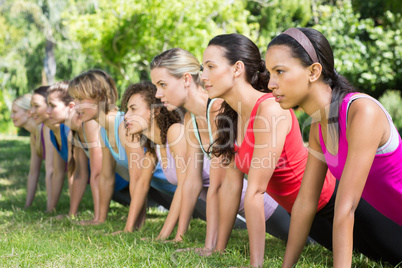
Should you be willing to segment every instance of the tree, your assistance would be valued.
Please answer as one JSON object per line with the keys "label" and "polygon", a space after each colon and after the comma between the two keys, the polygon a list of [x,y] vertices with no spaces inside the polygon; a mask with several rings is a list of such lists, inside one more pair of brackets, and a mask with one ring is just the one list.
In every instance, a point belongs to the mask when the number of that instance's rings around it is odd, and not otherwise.
{"label": "tree", "polygon": [[99,1],[99,5],[90,13],[77,10],[69,13],[69,31],[72,38],[82,44],[83,50],[87,55],[93,66],[105,69],[111,73],[117,81],[120,88],[124,88],[130,83],[148,78],[149,64],[154,56],[169,48],[180,47],[188,50],[201,59],[201,55],[209,40],[217,34],[236,32],[251,36],[255,30],[256,26],[247,24],[247,18],[249,13],[245,8],[245,1],[236,0],[230,1],[208,0],[173,1],[165,0],[154,0],[144,1],[139,4],[133,4],[115,0],[113,1]]}

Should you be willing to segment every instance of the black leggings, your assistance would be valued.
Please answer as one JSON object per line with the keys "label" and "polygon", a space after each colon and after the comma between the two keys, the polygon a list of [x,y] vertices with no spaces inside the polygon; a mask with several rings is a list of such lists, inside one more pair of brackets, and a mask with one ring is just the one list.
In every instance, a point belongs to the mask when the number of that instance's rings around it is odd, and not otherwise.
{"label": "black leggings", "polygon": [[[402,262],[402,227],[385,216],[372,207],[367,201],[361,199],[355,212],[355,218],[353,236],[353,249],[361,253],[374,260],[381,260],[396,265]],[[332,226],[334,214],[335,197],[338,185],[338,180],[335,190],[330,200],[326,206],[317,213],[310,232],[310,236],[319,243],[328,249],[332,250]]]}

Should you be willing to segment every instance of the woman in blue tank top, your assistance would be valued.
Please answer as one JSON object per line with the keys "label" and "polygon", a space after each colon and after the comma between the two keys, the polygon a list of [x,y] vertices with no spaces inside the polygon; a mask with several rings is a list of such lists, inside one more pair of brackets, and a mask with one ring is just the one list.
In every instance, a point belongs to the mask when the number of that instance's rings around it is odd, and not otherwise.
{"label": "woman in blue tank top", "polygon": [[[90,120],[95,120],[101,126],[102,158],[102,165],[99,183],[99,220],[91,223],[96,224],[102,223],[106,220],[110,202],[112,198],[114,186],[116,182],[115,176],[116,164],[126,167],[128,170],[128,160],[127,155],[138,157],[137,161],[140,161],[144,154],[143,149],[139,146],[132,146],[125,148],[126,142],[129,142],[123,132],[125,133],[124,126],[121,124],[124,118],[123,113],[119,112],[115,104],[117,100],[117,89],[113,80],[106,72],[99,70],[90,70],[72,79],[69,85],[69,92],[78,102],[77,108],[78,115],[82,122],[86,122]],[[130,172],[130,182],[134,183],[140,173],[138,169],[137,172]],[[145,216],[145,206],[142,211]],[[132,196],[131,185],[130,187],[130,193]]]}
{"label": "woman in blue tank top", "polygon": [[[78,212],[78,208],[84,194],[89,176],[88,173],[88,169],[86,165],[88,161],[84,160],[86,164],[82,165],[82,157],[79,150],[72,154],[70,139],[71,140],[70,126],[77,129],[81,122],[76,116],[72,121],[70,111],[74,108],[75,104],[72,97],[68,93],[68,82],[58,82],[51,86],[48,90],[47,100],[48,104],[47,112],[49,116],[49,120],[52,125],[50,133],[50,139],[55,149],[55,154],[59,160],[54,160],[61,166],[55,167],[52,185],[54,192],[54,198],[52,198],[52,204],[55,209],[63,186],[67,163],[72,161],[72,159],[77,158],[75,162],[79,163],[76,168],[67,171],[70,199],[70,207],[68,215],[76,215]],[[69,126],[66,125],[67,122]]]}
{"label": "woman in blue tank top", "polygon": [[[59,82],[50,86],[47,92],[47,101],[48,107],[46,111],[49,117],[45,123],[50,129],[50,139],[54,147],[54,152],[52,184],[51,186],[52,190],[49,211],[53,211],[56,207],[60,197],[66,173],[66,164],[68,160],[68,146],[67,137],[69,132],[69,128],[63,124],[67,113],[69,109],[69,103],[72,102],[72,98],[67,94],[67,82]],[[69,181],[69,187],[71,186],[70,179]]]}

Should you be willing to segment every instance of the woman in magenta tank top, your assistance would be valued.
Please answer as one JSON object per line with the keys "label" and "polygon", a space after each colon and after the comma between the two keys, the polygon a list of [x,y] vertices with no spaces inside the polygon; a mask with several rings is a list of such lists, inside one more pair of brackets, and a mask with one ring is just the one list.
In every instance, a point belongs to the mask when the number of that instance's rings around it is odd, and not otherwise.
{"label": "woman in magenta tank top", "polygon": [[[273,91],[276,100],[282,108],[289,109],[299,105],[312,119],[309,142],[309,156],[303,180],[303,185],[294,206],[293,210],[306,211],[305,204],[310,202],[319,195],[324,173],[328,168],[339,181],[333,221],[333,239],[334,267],[350,267],[352,263],[352,250],[357,247],[361,252],[370,257],[387,261],[395,265],[402,261],[402,152],[401,139],[395,128],[389,115],[379,103],[367,95],[354,93],[352,87],[345,78],[339,75],[334,68],[334,60],[331,48],[326,38],[317,30],[306,28],[291,28],[273,39],[268,46],[266,57],[266,65],[270,75],[269,89]],[[300,244],[301,234],[305,234],[309,226],[305,224],[291,224],[290,233],[283,266],[290,267],[296,263],[302,248]],[[292,222],[310,222],[315,208],[311,206],[308,213],[293,213]]]}
{"label": "woman in magenta tank top", "polygon": [[[290,213],[300,188],[307,157],[307,150],[303,144],[297,120],[292,110],[284,110],[275,101],[271,93],[266,94],[269,76],[257,46],[247,37],[237,34],[216,36],[211,40],[203,56],[203,72],[201,77],[210,98],[223,98],[225,101],[217,118],[219,132],[215,139],[212,152],[216,157],[220,157],[228,166],[226,176],[232,181],[248,173],[248,187],[245,198],[246,219],[250,242],[250,265],[255,266],[262,266],[264,257],[265,239],[263,235],[264,231],[262,203],[262,194],[266,192]],[[326,171],[322,173],[325,179],[322,183],[322,190],[315,201],[316,206],[313,217],[316,211],[331,210],[333,203],[332,199],[335,187],[335,178]],[[331,226],[318,216],[310,234],[313,239],[327,247],[331,246]]]}

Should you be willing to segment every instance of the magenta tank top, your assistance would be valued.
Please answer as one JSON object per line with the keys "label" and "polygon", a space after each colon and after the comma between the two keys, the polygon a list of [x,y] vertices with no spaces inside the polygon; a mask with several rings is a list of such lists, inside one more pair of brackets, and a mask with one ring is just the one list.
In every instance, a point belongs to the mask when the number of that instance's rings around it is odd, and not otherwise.
{"label": "magenta tank top", "polygon": [[[44,125],[42,122],[41,126],[40,135],[42,150],[42,157],[44,161],[46,158],[46,150],[44,136]],[[35,138],[36,140],[36,137]]]}
{"label": "magenta tank top", "polygon": [[[378,150],[375,157],[371,168],[362,194],[362,198],[372,205],[376,209],[383,214],[400,225],[402,225],[402,142],[399,134],[391,129],[390,140],[397,137],[392,137],[392,135],[398,135],[397,139],[399,142],[392,151],[381,153],[383,147]],[[368,98],[376,102],[382,108],[389,120],[391,128],[395,128],[390,116],[383,106],[376,100],[368,95],[360,93],[350,93],[345,96],[339,108],[339,142],[337,155],[331,155],[327,150],[321,132],[321,126],[319,126],[319,132],[320,142],[326,161],[331,172],[338,180],[340,180],[346,161],[348,150],[348,142],[346,138],[347,115],[348,109],[351,103],[358,98]]]}

